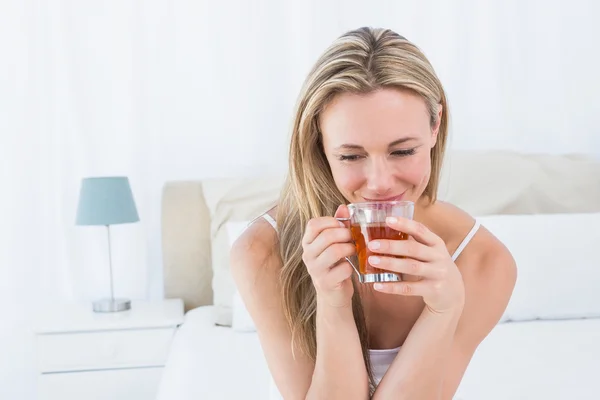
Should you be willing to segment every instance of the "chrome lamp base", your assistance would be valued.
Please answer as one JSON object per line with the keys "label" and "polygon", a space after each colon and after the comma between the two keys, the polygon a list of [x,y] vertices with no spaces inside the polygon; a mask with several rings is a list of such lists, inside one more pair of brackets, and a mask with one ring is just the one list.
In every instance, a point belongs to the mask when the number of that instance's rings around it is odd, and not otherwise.
{"label": "chrome lamp base", "polygon": [[128,299],[119,298],[113,299],[103,299],[93,302],[93,311],[96,312],[104,313],[119,312],[126,311],[131,309],[131,301]]}

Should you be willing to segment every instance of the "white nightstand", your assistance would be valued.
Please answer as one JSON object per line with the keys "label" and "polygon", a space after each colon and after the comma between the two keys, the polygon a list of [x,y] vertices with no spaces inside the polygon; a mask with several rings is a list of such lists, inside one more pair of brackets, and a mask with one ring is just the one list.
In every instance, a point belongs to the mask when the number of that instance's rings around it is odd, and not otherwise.
{"label": "white nightstand", "polygon": [[131,311],[112,313],[93,313],[91,303],[53,305],[40,311],[36,332],[36,347],[38,362],[38,392],[40,400],[154,400],[173,336],[177,328],[183,321],[183,303],[179,298],[152,302],[132,301]]}

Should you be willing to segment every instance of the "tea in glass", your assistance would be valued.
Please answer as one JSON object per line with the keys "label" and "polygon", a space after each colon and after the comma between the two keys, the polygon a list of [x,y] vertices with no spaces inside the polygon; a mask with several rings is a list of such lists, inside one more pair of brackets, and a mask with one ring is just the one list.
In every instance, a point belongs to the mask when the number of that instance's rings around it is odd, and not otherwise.
{"label": "tea in glass", "polygon": [[[369,242],[379,239],[394,240],[408,240],[408,235],[393,229],[385,223],[387,217],[400,217],[412,219],[414,212],[414,203],[409,201],[390,201],[386,202],[377,202],[353,203],[348,205],[350,213],[349,223],[353,241],[356,247],[357,261],[357,266],[351,262],[359,277],[360,282],[366,283],[371,282],[388,282],[399,281],[402,279],[397,274],[371,266],[368,262],[369,255],[381,255],[372,251],[367,247]],[[404,258],[401,256],[395,256],[398,258]]]}

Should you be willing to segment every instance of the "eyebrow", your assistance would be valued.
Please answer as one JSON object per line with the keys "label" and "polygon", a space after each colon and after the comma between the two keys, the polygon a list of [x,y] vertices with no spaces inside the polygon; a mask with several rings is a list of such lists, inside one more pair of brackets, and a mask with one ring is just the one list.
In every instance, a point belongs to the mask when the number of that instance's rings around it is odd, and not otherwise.
{"label": "eyebrow", "polygon": [[[353,149],[357,150],[364,149],[362,146],[354,144],[343,144],[335,148],[335,150],[349,149]],[[412,137],[406,137],[395,140],[388,145],[389,148],[412,140],[416,140],[416,138]]]}

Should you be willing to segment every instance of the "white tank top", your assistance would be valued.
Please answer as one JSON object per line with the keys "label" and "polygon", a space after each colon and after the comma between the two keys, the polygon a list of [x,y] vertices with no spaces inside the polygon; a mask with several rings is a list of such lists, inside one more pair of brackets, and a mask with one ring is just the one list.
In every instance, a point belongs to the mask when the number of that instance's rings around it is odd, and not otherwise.
{"label": "white tank top", "polygon": [[[378,384],[381,380],[398,353],[401,347],[389,349],[370,349],[369,352],[375,383]],[[475,224],[460,244],[452,256],[452,260],[455,261],[477,232],[480,226],[480,222],[476,218]],[[263,214],[263,218],[271,224],[273,228],[277,231],[277,225],[275,220],[268,214]],[[272,395],[274,390],[274,384],[272,381],[271,386]],[[271,398],[279,399],[279,397],[273,397]]]}

